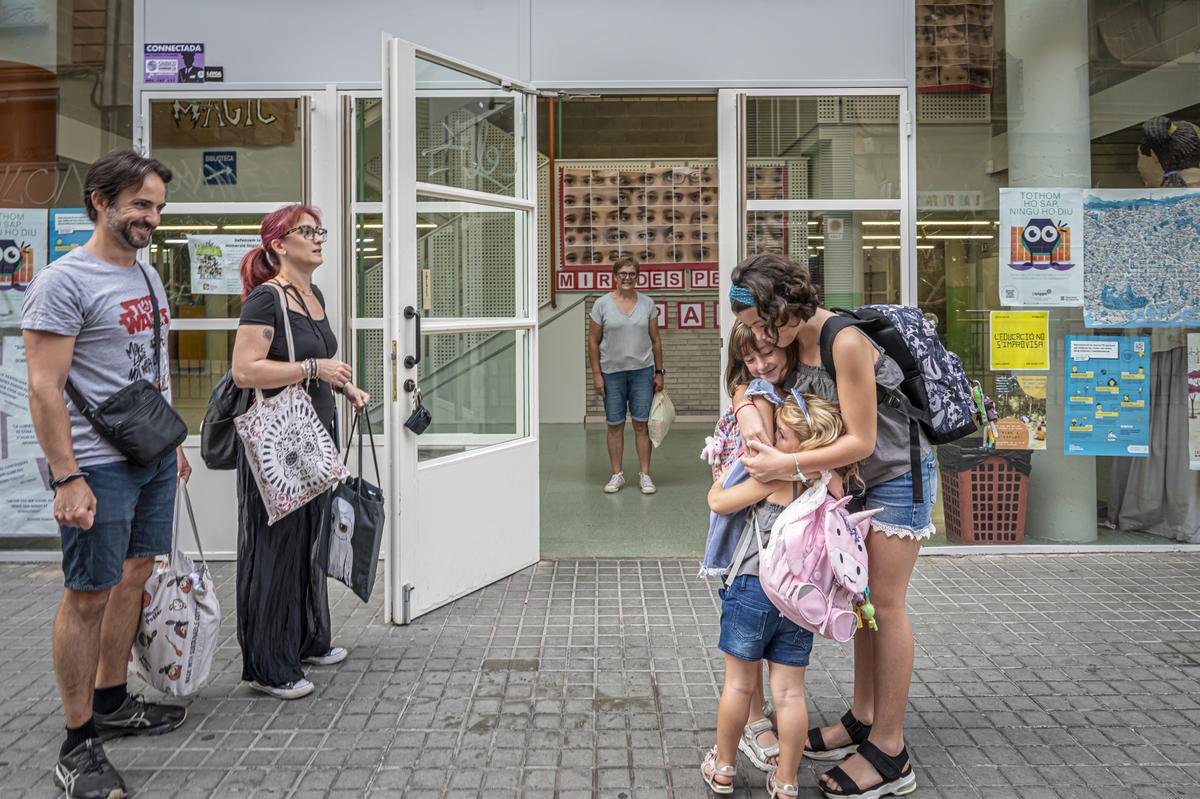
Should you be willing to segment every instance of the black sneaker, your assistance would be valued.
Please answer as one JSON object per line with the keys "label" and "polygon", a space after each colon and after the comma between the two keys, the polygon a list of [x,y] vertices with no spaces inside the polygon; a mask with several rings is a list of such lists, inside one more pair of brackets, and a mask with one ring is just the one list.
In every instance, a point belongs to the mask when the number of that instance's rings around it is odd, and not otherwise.
{"label": "black sneaker", "polygon": [[117,737],[129,735],[160,735],[176,729],[183,724],[187,714],[186,707],[174,705],[147,702],[139,695],[129,694],[122,705],[115,711],[108,714],[94,712],[94,724],[101,740],[107,740]]}
{"label": "black sneaker", "polygon": [[92,738],[85,741],[58,760],[55,769],[55,782],[63,788],[67,799],[124,799],[127,795],[127,788],[121,776],[107,759],[100,740]]}

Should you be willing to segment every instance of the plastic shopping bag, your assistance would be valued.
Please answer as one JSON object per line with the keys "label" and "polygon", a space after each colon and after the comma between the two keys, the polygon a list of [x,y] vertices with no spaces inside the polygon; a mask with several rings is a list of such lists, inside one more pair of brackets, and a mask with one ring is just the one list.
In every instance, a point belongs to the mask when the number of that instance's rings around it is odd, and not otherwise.
{"label": "plastic shopping bag", "polygon": [[655,448],[661,445],[667,434],[675,418],[675,407],[665,390],[656,393],[653,398],[648,420],[648,431],[650,440]]}
{"label": "plastic shopping bag", "polygon": [[[220,608],[213,579],[203,554],[190,499],[184,481],[178,483],[171,553],[166,560],[158,564],[144,587],[142,612],[131,655],[131,667],[147,684],[169,695],[190,696],[206,684],[220,633]],[[184,500],[201,559],[199,568],[179,549],[180,497]]]}

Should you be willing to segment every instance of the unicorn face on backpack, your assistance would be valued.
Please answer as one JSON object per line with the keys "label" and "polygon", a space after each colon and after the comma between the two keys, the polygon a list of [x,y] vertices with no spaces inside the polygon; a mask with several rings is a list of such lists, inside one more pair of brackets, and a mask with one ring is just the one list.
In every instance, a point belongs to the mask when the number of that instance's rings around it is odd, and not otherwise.
{"label": "unicorn face on backpack", "polygon": [[849,514],[843,509],[852,497],[848,496],[838,501],[831,512],[825,516],[825,538],[831,569],[836,580],[851,594],[863,594],[868,586],[868,559],[865,543],[871,518],[883,509],[879,508]]}

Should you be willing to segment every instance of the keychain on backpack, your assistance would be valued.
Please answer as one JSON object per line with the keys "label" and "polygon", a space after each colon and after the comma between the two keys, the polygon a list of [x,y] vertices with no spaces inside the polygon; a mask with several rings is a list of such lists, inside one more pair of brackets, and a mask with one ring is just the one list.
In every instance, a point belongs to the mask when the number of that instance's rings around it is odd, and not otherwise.
{"label": "keychain on backpack", "polygon": [[417,435],[422,434],[428,427],[432,420],[432,416],[430,412],[422,403],[422,393],[418,385],[413,384],[411,391],[414,403],[414,409],[403,425]]}
{"label": "keychain on backpack", "polygon": [[865,621],[867,627],[872,631],[878,631],[878,626],[875,620],[875,610],[870,600],[870,590],[868,586],[859,600],[854,603],[854,611],[858,619],[858,629],[862,629]]}
{"label": "keychain on backpack", "polygon": [[976,418],[980,426],[984,427],[985,437],[985,446],[992,447],[997,437],[997,429],[995,423],[998,418],[998,413],[992,400],[984,394],[982,387],[978,381],[973,381],[972,386],[972,399],[976,408]]}

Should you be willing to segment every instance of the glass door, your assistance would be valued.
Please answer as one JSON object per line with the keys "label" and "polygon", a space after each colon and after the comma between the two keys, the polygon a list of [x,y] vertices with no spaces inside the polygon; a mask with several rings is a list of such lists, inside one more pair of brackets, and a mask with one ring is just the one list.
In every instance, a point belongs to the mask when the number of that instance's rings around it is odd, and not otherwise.
{"label": "glass door", "polygon": [[733,188],[720,196],[720,323],[724,338],[735,320],[726,302],[733,268],[746,257],[763,252],[780,252],[809,269],[825,307],[853,308],[867,304],[915,303],[915,282],[910,179],[911,134],[906,89],[784,90],[721,90],[719,98],[719,166],[724,185]]}
{"label": "glass door", "polygon": [[[403,624],[535,562],[539,557],[537,402],[536,264],[534,227],[534,101],[518,83],[422,49],[402,39],[386,38],[383,103],[382,269],[388,382],[385,386],[390,472],[391,521],[386,559],[389,619]],[[404,426],[419,393],[434,420],[420,436]]]}

